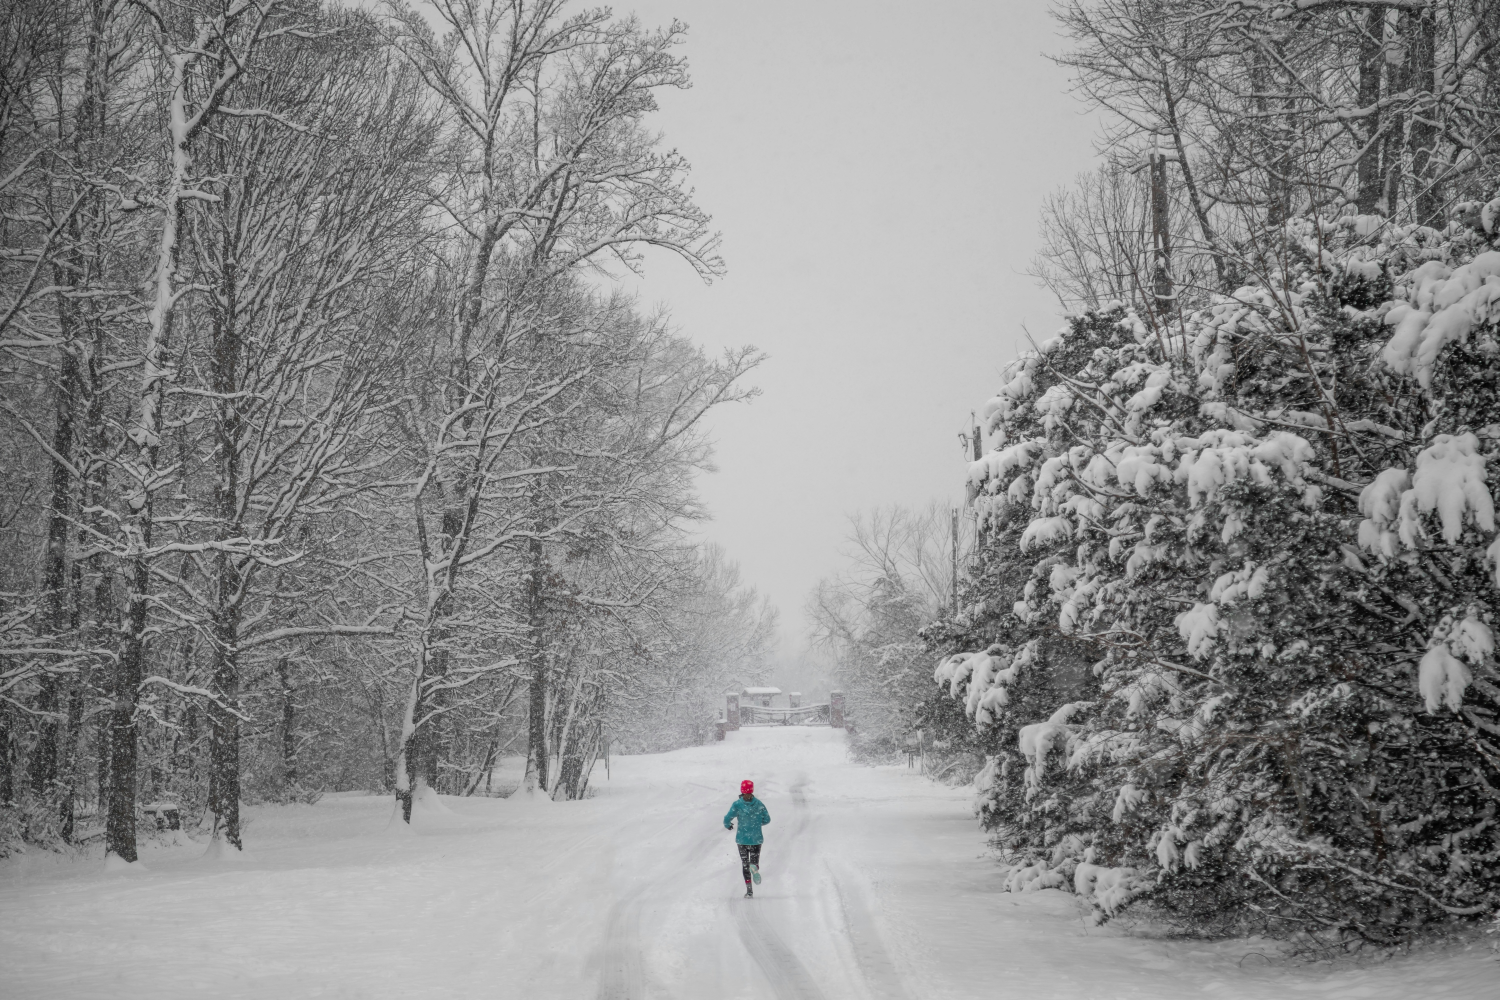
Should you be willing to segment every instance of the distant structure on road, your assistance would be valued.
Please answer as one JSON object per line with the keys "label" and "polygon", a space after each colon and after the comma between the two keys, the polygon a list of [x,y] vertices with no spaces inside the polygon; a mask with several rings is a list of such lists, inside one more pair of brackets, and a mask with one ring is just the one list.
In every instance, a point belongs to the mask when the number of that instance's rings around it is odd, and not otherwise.
{"label": "distant structure on road", "polygon": [[766,708],[772,707],[774,697],[782,693],[778,687],[745,687],[741,693],[742,705],[750,705],[754,704]]}
{"label": "distant structure on road", "polygon": [[783,693],[777,687],[747,686],[737,693],[726,692],[723,717],[718,724],[718,738],[722,740],[724,733],[735,731],[744,726],[785,725],[831,725],[836,728],[844,728],[845,724],[842,709],[842,694],[836,694],[837,706],[824,702],[804,706],[801,692],[791,692],[787,697],[787,704],[779,707],[774,700]]}

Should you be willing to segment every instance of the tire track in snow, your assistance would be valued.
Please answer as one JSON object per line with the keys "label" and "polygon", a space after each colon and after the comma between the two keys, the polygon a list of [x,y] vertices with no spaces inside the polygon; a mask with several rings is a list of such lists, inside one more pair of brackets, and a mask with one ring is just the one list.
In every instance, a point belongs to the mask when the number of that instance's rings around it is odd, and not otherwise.
{"label": "tire track in snow", "polygon": [[892,961],[884,943],[884,939],[860,889],[855,886],[853,878],[841,878],[833,863],[825,861],[836,893],[858,967],[870,995],[881,1000],[909,1000],[910,995],[905,988],[903,978]]}
{"label": "tire track in snow", "polygon": [[606,926],[602,954],[602,965],[598,1000],[640,1000],[644,995],[644,982],[639,935],[641,903],[638,897],[616,901],[612,907]]}
{"label": "tire track in snow", "polygon": [[[911,1000],[903,978],[890,956],[882,933],[868,904],[868,892],[857,875],[850,868],[824,857],[824,868],[828,875],[854,958],[869,995],[880,1000]],[[805,772],[798,775],[790,791],[795,806],[806,810],[805,790],[809,780]]]}
{"label": "tire track in snow", "polygon": [[824,1000],[824,995],[804,965],[767,922],[763,912],[752,905],[737,908],[736,918],[740,939],[770,984],[778,1000]]}
{"label": "tire track in snow", "polygon": [[[645,995],[645,979],[640,929],[643,907],[649,895],[638,887],[629,896],[615,900],[606,921],[600,953],[600,980],[597,1000],[641,1000]],[[692,864],[704,857],[712,847],[714,837],[701,835],[681,857],[662,852],[666,859],[652,866],[645,876],[645,884],[661,886],[663,876],[691,868]],[[657,830],[643,842],[648,844],[679,827],[680,823],[675,820]]]}

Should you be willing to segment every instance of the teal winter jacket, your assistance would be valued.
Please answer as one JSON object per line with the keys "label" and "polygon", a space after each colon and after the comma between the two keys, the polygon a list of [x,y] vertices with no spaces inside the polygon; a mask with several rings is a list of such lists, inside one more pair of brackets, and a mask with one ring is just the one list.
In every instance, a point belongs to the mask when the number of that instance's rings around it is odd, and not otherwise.
{"label": "teal winter jacket", "polygon": [[739,822],[736,834],[736,843],[743,845],[759,845],[763,843],[762,825],[770,822],[769,813],[765,805],[756,797],[747,802],[742,798],[736,798],[723,820],[726,829],[731,828],[731,822],[737,818]]}

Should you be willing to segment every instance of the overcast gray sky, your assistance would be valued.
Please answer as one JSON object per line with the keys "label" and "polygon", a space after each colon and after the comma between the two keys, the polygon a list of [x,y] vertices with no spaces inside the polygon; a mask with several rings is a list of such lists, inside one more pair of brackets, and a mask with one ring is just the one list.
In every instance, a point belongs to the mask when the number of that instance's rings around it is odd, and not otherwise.
{"label": "overcast gray sky", "polygon": [[837,570],[847,514],[879,505],[960,499],[964,462],[957,436],[995,388],[997,371],[1024,343],[1022,324],[1046,336],[1060,323],[1056,302],[1024,274],[1035,248],[1039,205],[1047,193],[1093,164],[1094,122],[1068,92],[1068,76],[1043,56],[1062,47],[1042,2],[787,0],[622,0],[615,13],[637,12],[648,26],[686,21],[694,88],[665,95],[655,123],[691,161],[698,200],[723,232],[728,277],[705,288],[684,264],[654,257],[640,289],[643,304],[666,303],[683,332],[710,349],[753,342],[771,356],[756,376],[762,398],[713,418],[719,472],[699,484],[716,517],[704,530],[781,609],[786,654],[801,644],[803,598],[819,578]]}

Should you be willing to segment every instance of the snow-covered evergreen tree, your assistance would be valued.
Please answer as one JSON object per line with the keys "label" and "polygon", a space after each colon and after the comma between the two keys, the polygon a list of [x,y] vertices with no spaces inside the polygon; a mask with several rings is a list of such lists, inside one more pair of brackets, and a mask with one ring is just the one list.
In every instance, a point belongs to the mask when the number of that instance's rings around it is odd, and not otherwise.
{"label": "snow-covered evergreen tree", "polygon": [[1500,570],[1489,463],[1500,449],[1500,252],[1492,249],[1500,201],[1469,206],[1443,231],[1361,215],[1278,226],[1282,267],[1167,324],[1120,306],[1074,318],[1062,333],[1014,361],[984,412],[988,451],[969,470],[982,525],[981,565],[961,615],[943,627],[951,649],[934,674],[980,728],[1003,735],[979,782],[981,815],[1016,859],[1009,886],[1068,884],[1108,915],[1141,898],[1199,928],[1259,923],[1279,932],[1330,930],[1389,941],[1432,921],[1489,914],[1500,904],[1500,698],[1492,632]]}

